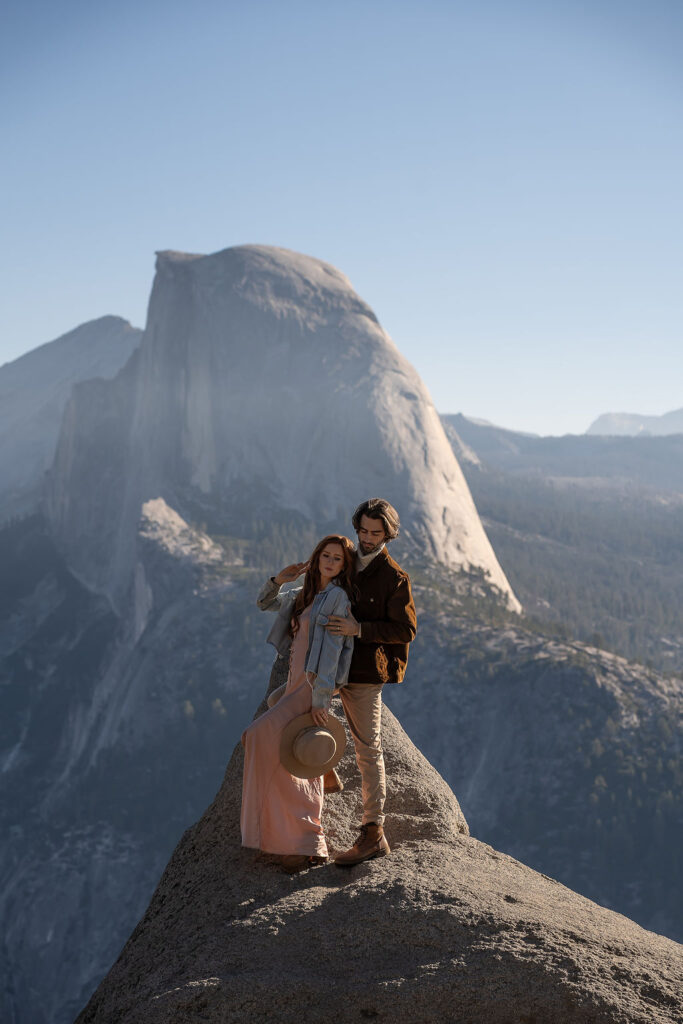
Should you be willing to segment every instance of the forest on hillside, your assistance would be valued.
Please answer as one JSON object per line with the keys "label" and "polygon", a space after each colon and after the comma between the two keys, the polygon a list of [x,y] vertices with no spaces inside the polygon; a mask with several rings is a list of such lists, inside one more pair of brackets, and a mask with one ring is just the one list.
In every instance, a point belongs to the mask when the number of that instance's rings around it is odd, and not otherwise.
{"label": "forest on hillside", "polygon": [[486,467],[476,467],[465,463],[463,467],[479,512],[502,567],[531,620],[564,636],[583,640],[664,671],[683,673],[683,499],[666,498],[634,488],[618,493],[580,482],[515,475]]}

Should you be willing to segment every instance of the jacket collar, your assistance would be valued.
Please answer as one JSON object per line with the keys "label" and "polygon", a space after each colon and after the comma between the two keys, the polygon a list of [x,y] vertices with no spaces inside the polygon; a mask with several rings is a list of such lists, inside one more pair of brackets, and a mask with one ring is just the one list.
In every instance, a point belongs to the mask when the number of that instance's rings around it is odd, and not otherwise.
{"label": "jacket collar", "polygon": [[356,574],[357,578],[361,577],[365,580],[370,578],[377,572],[381,565],[385,564],[389,557],[386,545],[372,560],[367,567]]}

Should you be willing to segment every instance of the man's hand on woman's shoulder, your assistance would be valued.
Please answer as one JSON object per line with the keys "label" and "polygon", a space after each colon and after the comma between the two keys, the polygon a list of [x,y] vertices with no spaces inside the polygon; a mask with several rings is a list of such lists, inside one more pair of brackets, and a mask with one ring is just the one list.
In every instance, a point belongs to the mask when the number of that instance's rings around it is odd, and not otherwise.
{"label": "man's hand on woman's shoulder", "polygon": [[325,628],[333,634],[338,634],[350,636],[356,636],[359,632],[359,624],[350,611],[346,617],[336,616],[330,616]]}

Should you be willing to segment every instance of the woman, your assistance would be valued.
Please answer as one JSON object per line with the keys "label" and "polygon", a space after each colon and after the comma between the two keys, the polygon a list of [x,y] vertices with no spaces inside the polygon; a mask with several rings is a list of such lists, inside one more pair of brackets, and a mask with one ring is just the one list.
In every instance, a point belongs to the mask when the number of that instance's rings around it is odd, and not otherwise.
{"label": "woman", "polygon": [[[280,655],[289,657],[289,674],[283,696],[264,714],[253,722],[243,733],[242,740],[245,750],[241,821],[242,845],[283,856],[283,868],[293,870],[327,859],[327,847],[321,823],[323,796],[323,778],[303,779],[292,776],[280,762],[280,740],[285,726],[299,716],[309,711],[316,725],[324,725],[333,691],[346,683],[352,650],[352,638],[330,633],[323,627],[330,615],[346,616],[350,607],[355,550],[350,539],[331,534],[318,543],[308,562],[288,566],[265,584],[256,602],[261,609],[278,611],[278,617],[268,636]],[[280,595],[281,586],[298,578],[305,571],[304,586]]]}

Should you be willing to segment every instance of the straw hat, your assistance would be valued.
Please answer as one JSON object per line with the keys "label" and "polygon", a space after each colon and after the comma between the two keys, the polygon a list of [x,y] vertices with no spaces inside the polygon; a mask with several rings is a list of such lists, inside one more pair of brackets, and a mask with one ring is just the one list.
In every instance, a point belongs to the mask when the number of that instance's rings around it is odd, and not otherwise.
{"label": "straw hat", "polygon": [[309,712],[294,718],[283,730],[280,748],[280,759],[282,764],[293,776],[304,779],[308,779],[323,775],[340,761],[346,747],[346,735],[343,723],[336,717],[328,713],[327,725],[323,726],[316,726]]}

